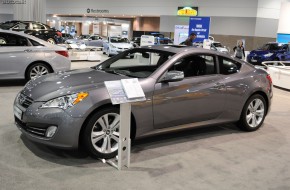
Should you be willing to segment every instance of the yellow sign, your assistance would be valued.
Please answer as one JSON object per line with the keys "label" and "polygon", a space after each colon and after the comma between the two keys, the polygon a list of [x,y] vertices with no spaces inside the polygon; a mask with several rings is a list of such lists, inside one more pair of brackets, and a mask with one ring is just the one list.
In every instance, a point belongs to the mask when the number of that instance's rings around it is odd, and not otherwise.
{"label": "yellow sign", "polygon": [[177,15],[182,16],[197,16],[198,14],[198,7],[178,7],[178,10]]}

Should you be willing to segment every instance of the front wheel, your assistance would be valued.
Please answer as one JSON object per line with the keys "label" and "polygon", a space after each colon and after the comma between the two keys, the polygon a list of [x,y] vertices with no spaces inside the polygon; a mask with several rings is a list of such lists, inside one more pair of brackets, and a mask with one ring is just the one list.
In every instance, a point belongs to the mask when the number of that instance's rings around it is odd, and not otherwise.
{"label": "front wheel", "polygon": [[101,110],[92,115],[84,129],[81,135],[83,144],[88,151],[94,156],[98,158],[104,158],[106,159],[115,157],[117,155],[119,135],[120,117],[119,113],[119,109],[112,107]]}
{"label": "front wheel", "polygon": [[46,64],[42,63],[36,63],[32,65],[27,69],[26,75],[26,79],[29,80],[34,79],[32,78],[40,77],[40,76],[48,74],[52,72],[51,70]]}
{"label": "front wheel", "polygon": [[249,98],[244,107],[242,112],[241,117],[238,123],[239,128],[245,131],[254,131],[260,128],[264,121],[266,115],[267,107],[265,99],[264,100],[263,96],[256,94]]}

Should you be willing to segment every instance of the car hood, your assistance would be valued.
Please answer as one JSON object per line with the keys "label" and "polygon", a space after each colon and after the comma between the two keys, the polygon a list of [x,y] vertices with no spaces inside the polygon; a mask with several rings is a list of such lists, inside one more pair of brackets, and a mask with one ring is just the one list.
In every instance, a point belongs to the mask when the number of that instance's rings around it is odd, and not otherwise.
{"label": "car hood", "polygon": [[129,48],[133,46],[129,43],[111,43],[112,45],[118,48]]}
{"label": "car hood", "polygon": [[89,91],[93,89],[100,88],[104,88],[104,81],[120,80],[128,77],[104,72],[89,68],[88,69],[74,70],[69,71],[65,72],[62,72],[51,74],[37,78],[28,82],[25,86],[21,93],[23,93],[31,98],[35,101],[47,101],[51,99],[69,94],[72,94],[83,91]]}

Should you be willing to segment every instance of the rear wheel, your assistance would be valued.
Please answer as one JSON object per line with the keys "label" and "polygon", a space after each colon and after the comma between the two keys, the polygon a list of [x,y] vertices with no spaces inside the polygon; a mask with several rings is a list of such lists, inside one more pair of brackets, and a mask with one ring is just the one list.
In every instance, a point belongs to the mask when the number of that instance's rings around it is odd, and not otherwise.
{"label": "rear wheel", "polygon": [[42,63],[36,63],[32,65],[27,69],[26,75],[26,79],[28,80],[48,74],[52,72],[50,68],[46,64]]}
{"label": "rear wheel", "polygon": [[94,156],[98,158],[105,158],[105,159],[114,157],[117,155],[119,135],[120,117],[119,113],[119,109],[112,107],[106,108],[97,112],[93,115],[92,115],[84,129],[81,135],[83,144],[88,151]]}
{"label": "rear wheel", "polygon": [[265,99],[264,100],[263,96],[256,94],[249,98],[244,107],[242,112],[241,117],[238,123],[239,128],[245,131],[254,131],[260,128],[264,121],[266,115],[267,107]]}

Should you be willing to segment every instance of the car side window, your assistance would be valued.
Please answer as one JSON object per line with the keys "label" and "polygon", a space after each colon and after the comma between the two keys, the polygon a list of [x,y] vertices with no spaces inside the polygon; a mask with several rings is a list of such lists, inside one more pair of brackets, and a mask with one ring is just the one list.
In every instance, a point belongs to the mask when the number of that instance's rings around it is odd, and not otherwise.
{"label": "car side window", "polygon": [[13,29],[20,30],[25,30],[29,29],[29,24],[27,23],[19,23],[18,25],[13,28]]}
{"label": "car side window", "polygon": [[217,74],[215,56],[211,55],[201,54],[197,54],[199,55],[193,55],[185,57],[177,61],[169,70],[183,71],[184,72],[184,76],[185,78],[190,77],[208,75]]}
{"label": "car side window", "polygon": [[44,46],[44,45],[36,41],[30,39],[31,44],[34,46]]}
{"label": "car side window", "polygon": [[232,74],[237,73],[239,72],[241,67],[241,63],[229,59],[224,57],[219,57],[220,69],[220,73],[224,75],[228,75]]}
{"label": "car side window", "polygon": [[29,46],[27,38],[17,35],[13,34],[5,33],[0,33],[0,46]]}
{"label": "car side window", "polygon": [[33,29],[39,29],[37,30],[41,29],[39,30],[45,30],[46,29],[43,25],[39,24],[32,24]]}

